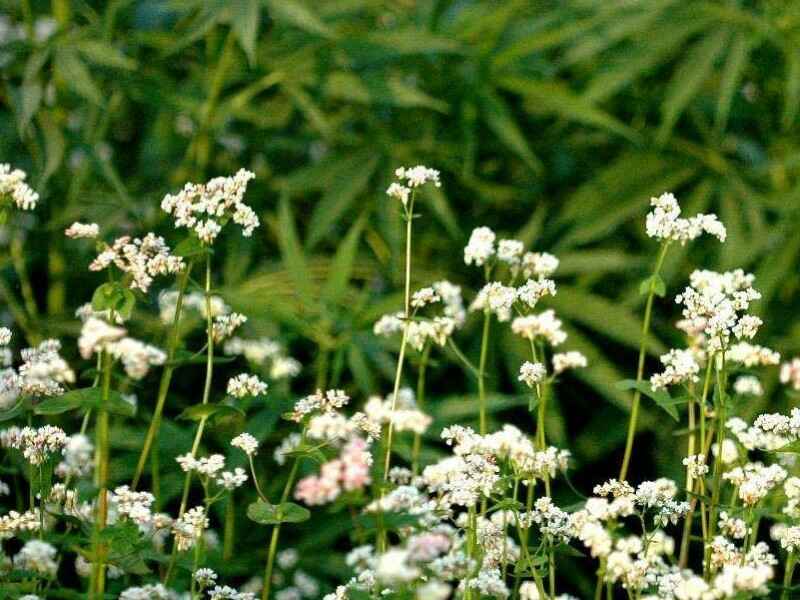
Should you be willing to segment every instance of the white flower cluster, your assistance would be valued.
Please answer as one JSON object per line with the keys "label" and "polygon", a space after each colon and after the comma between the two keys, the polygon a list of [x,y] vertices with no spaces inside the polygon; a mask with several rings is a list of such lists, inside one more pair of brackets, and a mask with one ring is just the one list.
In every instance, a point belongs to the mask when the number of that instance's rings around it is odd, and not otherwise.
{"label": "white flower cluster", "polygon": [[532,388],[543,381],[547,375],[546,367],[541,363],[533,363],[529,361],[525,361],[520,368],[518,380],[525,383],[528,387]]}
{"label": "white flower cluster", "polygon": [[420,165],[413,167],[401,167],[395,170],[395,177],[400,181],[391,183],[386,192],[389,197],[400,200],[404,207],[407,206],[413,189],[421,187],[430,181],[436,187],[441,187],[439,171]]}
{"label": "white flower cluster", "polygon": [[[433,284],[428,288],[416,292],[412,301],[412,306],[415,310],[413,320],[405,321],[403,312],[399,312],[382,316],[373,326],[373,334],[384,337],[402,333],[407,326],[407,343],[418,351],[422,351],[428,339],[442,347],[456,330],[464,325],[466,316],[460,287],[444,280]],[[442,312],[432,317],[422,317],[417,314],[420,309],[433,302],[442,304]]]}
{"label": "white flower cluster", "polygon": [[200,505],[187,511],[178,519],[172,524],[172,530],[175,540],[177,551],[182,552],[188,550],[199,540],[209,525],[209,521],[204,508]]}
{"label": "white flower cluster", "polygon": [[677,241],[682,244],[695,239],[704,233],[714,236],[723,243],[726,238],[726,230],[715,214],[699,214],[688,219],[680,217],[681,209],[674,195],[670,193],[665,193],[658,197],[651,198],[650,204],[654,209],[646,216],[646,231],[648,236],[662,240]]}
{"label": "white flower cluster", "polygon": [[212,335],[214,342],[218,343],[228,338],[240,327],[247,322],[247,316],[234,312],[233,313],[220,315],[214,317],[212,327]]}
{"label": "white flower cluster", "polygon": [[567,339],[567,335],[562,328],[562,321],[557,318],[554,310],[549,309],[539,314],[533,314],[517,317],[513,320],[511,326],[512,332],[526,339],[533,341],[540,339],[544,340],[554,347],[561,345]]}
{"label": "white flower cluster", "polygon": [[34,348],[27,348],[22,350],[20,355],[23,362],[16,370],[8,367],[0,371],[0,405],[4,408],[10,407],[21,395],[37,397],[55,396],[64,393],[63,384],[75,382],[75,373],[60,355],[61,345],[59,341],[54,339],[47,339]]}
{"label": "white flower cluster", "polygon": [[800,358],[796,357],[790,361],[781,365],[780,374],[780,379],[781,383],[791,385],[792,389],[796,390],[800,390]]}
{"label": "white flower cluster", "polygon": [[268,385],[262,381],[255,375],[243,373],[229,379],[227,386],[227,393],[232,396],[239,398],[250,396],[259,396],[266,393]]}
{"label": "white flower cluster", "polygon": [[79,222],[75,222],[65,230],[65,235],[72,239],[81,239],[79,238],[92,239],[98,237],[99,233],[99,226],[95,223],[86,224]]}
{"label": "white flower cluster", "polygon": [[62,429],[48,424],[39,428],[35,428],[27,426],[22,428],[12,427],[0,432],[0,446],[20,450],[27,461],[32,465],[37,466],[43,463],[54,454],[61,454],[68,441],[68,437]]}
{"label": "white flower cluster", "polygon": [[166,195],[161,204],[162,210],[174,217],[176,228],[184,227],[192,229],[203,244],[212,244],[225,224],[230,220],[241,226],[245,237],[251,236],[254,229],[260,225],[258,217],[251,207],[242,201],[250,180],[255,178],[254,173],[241,168],[233,177],[216,177],[204,184],[187,183],[181,191],[174,195]]}
{"label": "white flower cluster", "polygon": [[420,410],[417,406],[413,391],[407,388],[400,390],[393,410],[391,394],[386,399],[382,399],[378,396],[373,396],[369,398],[364,408],[367,419],[375,425],[376,429],[373,429],[371,437],[376,437],[375,432],[379,434],[381,425],[393,423],[393,429],[397,432],[410,431],[421,435],[426,431],[432,422],[432,418]]}
{"label": "white flower cluster", "polygon": [[682,314],[697,329],[702,329],[708,338],[709,351],[715,352],[727,347],[732,336],[751,339],[755,334],[762,321],[757,317],[743,313],[749,308],[751,302],[760,298],[761,294],[752,287],[754,276],[738,269],[733,271],[721,273],[705,270],[695,270],[690,277],[690,285],[676,297],[676,302],[683,305]]}
{"label": "white flower cluster", "polygon": [[694,382],[698,381],[697,375],[701,367],[697,364],[693,351],[689,350],[672,349],[668,353],[661,356],[660,359],[665,368],[662,373],[654,374],[650,379],[651,386],[653,390],[657,390],[665,388],[669,386]]}
{"label": "white flower cluster", "polygon": [[231,440],[231,446],[241,449],[248,457],[254,456],[257,452],[259,445],[255,437],[250,434],[245,432],[245,433],[240,434]]}
{"label": "white flower cluster", "polygon": [[183,270],[185,265],[182,257],[172,255],[169,247],[162,237],[149,232],[144,238],[133,238],[126,236],[118,238],[111,246],[107,246],[92,262],[89,266],[90,271],[101,271],[113,265],[131,277],[129,287],[147,293],[153,281],[154,277],[177,273]]}
{"label": "white flower cluster", "polygon": [[316,393],[309,395],[295,403],[294,409],[291,415],[291,420],[298,422],[302,421],[306,416],[319,412],[322,413],[335,411],[343,407],[348,403],[350,399],[343,390],[334,390],[325,391],[317,390]]}
{"label": "white flower cluster", "polygon": [[127,375],[133,379],[140,380],[148,374],[151,367],[163,365],[167,357],[163,351],[153,346],[127,336],[127,331],[123,328],[112,325],[102,319],[94,317],[90,317],[84,322],[78,342],[79,352],[84,359],[88,359],[94,354],[106,352],[116,359],[121,361]]}
{"label": "white flower cluster", "polygon": [[35,209],[40,196],[30,188],[25,182],[27,175],[25,172],[19,169],[13,169],[8,163],[0,163],[0,195],[9,196],[16,206],[22,210],[31,210]]}
{"label": "white flower cluster", "polygon": [[571,351],[563,353],[557,353],[552,356],[552,360],[554,372],[557,375],[566,371],[578,368],[584,368],[588,366],[588,362],[585,356],[581,353],[577,351]]}

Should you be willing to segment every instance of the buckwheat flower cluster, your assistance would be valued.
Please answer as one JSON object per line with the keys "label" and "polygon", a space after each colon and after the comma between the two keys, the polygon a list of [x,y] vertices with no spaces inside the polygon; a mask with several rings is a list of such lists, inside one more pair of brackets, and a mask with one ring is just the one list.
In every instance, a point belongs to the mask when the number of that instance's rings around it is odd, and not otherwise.
{"label": "buckwheat flower cluster", "polygon": [[39,428],[28,427],[6,429],[0,439],[0,445],[20,450],[27,461],[32,465],[37,466],[42,464],[54,454],[61,454],[68,441],[68,437],[62,429],[48,424]]}
{"label": "buckwheat flower cluster", "polygon": [[30,396],[55,396],[64,393],[63,383],[75,383],[75,373],[60,355],[61,343],[56,339],[47,339],[34,348],[26,348],[21,351],[21,357],[23,362],[16,371],[9,369],[3,370],[0,385],[0,392],[8,400],[15,400],[20,394]]}
{"label": "buckwheat flower cluster", "polygon": [[746,523],[743,519],[731,517],[726,511],[720,511],[718,524],[720,532],[734,539],[744,539],[748,534],[750,530]]}
{"label": "buckwheat flower cluster", "polygon": [[546,367],[540,363],[534,363],[527,361],[521,365],[518,380],[525,383],[528,387],[532,388],[543,381],[547,375]]}
{"label": "buckwheat flower cluster", "polygon": [[800,390],[800,358],[796,357],[792,359],[792,360],[781,365],[780,374],[780,379],[781,383],[790,385],[795,390]]}
{"label": "buckwheat flower cluster", "polygon": [[194,572],[193,577],[197,583],[201,590],[214,585],[217,580],[218,576],[216,572],[209,568],[201,568]]}
{"label": "buckwheat flower cluster", "polygon": [[324,394],[321,390],[317,390],[317,392],[302,399],[297,402],[291,415],[291,420],[298,422],[302,421],[304,417],[319,412],[331,412],[343,407],[348,403],[350,398],[341,390],[327,390]]}
{"label": "buckwheat flower cluster", "polygon": [[383,399],[378,396],[373,396],[369,398],[364,408],[364,413],[368,420],[377,425],[379,432],[382,425],[388,425],[391,421],[396,432],[410,431],[420,435],[426,431],[432,422],[432,418],[418,408],[414,394],[410,389],[404,388],[399,391],[393,411],[392,394]]}
{"label": "buckwheat flower cluster", "polygon": [[140,525],[147,525],[151,523],[153,516],[150,509],[155,501],[155,496],[149,492],[132,490],[126,485],[120,486],[115,489],[111,498],[111,503],[116,509],[117,514],[121,517],[127,518]]}
{"label": "buckwheat flower cluster", "polygon": [[410,198],[413,189],[421,187],[430,182],[436,187],[441,187],[439,171],[420,165],[413,167],[401,167],[395,170],[395,176],[399,182],[393,182],[386,191],[387,195],[392,198],[400,200],[404,207],[406,207]]}
{"label": "buckwheat flower cluster", "polygon": [[560,261],[556,256],[545,252],[527,252],[522,256],[521,267],[522,275],[526,278],[532,278],[543,279],[551,276],[558,268]]}
{"label": "buckwheat flower cluster", "polygon": [[754,336],[761,321],[756,317],[742,313],[748,309],[751,302],[760,298],[761,294],[752,287],[754,276],[739,269],[730,272],[720,273],[703,270],[694,271],[690,277],[690,284],[683,293],[676,296],[676,302],[684,306],[682,311],[684,318],[692,323],[695,328],[701,328],[708,337],[708,346],[711,351],[717,351],[727,347],[732,336],[750,338]]}
{"label": "buckwheat flower cluster", "polygon": [[204,184],[187,183],[181,191],[174,195],[167,194],[161,204],[162,210],[174,217],[176,229],[184,227],[193,230],[202,243],[209,245],[213,243],[224,225],[231,220],[242,227],[242,234],[246,237],[250,237],[254,229],[260,225],[258,217],[251,207],[242,201],[250,180],[255,178],[254,173],[241,168],[233,177],[216,177]]}
{"label": "buckwheat flower cluster", "polygon": [[496,234],[489,228],[484,226],[473,230],[467,245],[464,249],[464,260],[467,265],[484,266],[495,254],[496,250],[495,246]]}
{"label": "buckwheat flower cluster", "polygon": [[425,287],[413,293],[411,299],[411,306],[418,309],[437,302],[441,301],[441,297],[438,295],[433,287]]}
{"label": "buckwheat flower cluster", "polygon": [[351,439],[343,448],[338,458],[325,463],[321,466],[319,475],[311,475],[299,480],[294,493],[295,498],[302,501],[310,506],[326,504],[333,501],[343,493],[362,489],[371,483],[370,468],[372,464],[372,456],[370,452],[368,443],[362,439],[356,437]]}
{"label": "buckwheat flower cluster", "polygon": [[668,353],[661,356],[660,359],[665,368],[663,372],[655,374],[649,379],[653,390],[659,390],[674,385],[689,383],[698,381],[699,366],[692,351],[688,350],[672,349]]}
{"label": "buckwheat flower cluster", "polygon": [[499,282],[492,282],[487,284],[481,289],[473,302],[470,306],[470,311],[489,311],[495,314],[500,322],[510,321],[512,308],[517,300],[517,291],[514,287],[506,286]]}
{"label": "buckwheat flower cluster", "polygon": [[773,366],[779,364],[780,360],[780,354],[774,351],[759,345],[754,345],[747,342],[740,342],[730,345],[726,353],[726,360],[732,362],[741,364],[747,367],[762,366]]}
{"label": "buckwheat flower cluster", "polygon": [[542,278],[537,279],[528,279],[527,282],[517,289],[517,298],[529,309],[534,309],[541,298],[548,295],[552,296],[556,296],[556,287],[553,280]]}
{"label": "buckwheat flower cluster", "polygon": [[107,246],[89,265],[90,271],[99,271],[104,270],[112,264],[131,277],[130,288],[139,290],[143,293],[147,293],[155,277],[178,273],[183,270],[185,265],[182,257],[172,255],[169,247],[163,238],[152,233],[148,233],[144,238],[133,238],[126,236],[118,238],[111,246]]}
{"label": "buckwheat flower cluster", "polygon": [[[409,345],[420,352],[429,340],[442,347],[456,330],[464,325],[466,316],[460,287],[444,280],[435,283],[430,287],[419,291],[413,296],[417,299],[411,301],[414,308],[414,319],[406,322],[402,312],[384,315],[373,325],[373,334],[385,337],[402,333],[407,326],[407,341]],[[419,310],[432,302],[437,303],[441,302],[442,310],[441,314],[422,317],[417,314]]]}
{"label": "buckwheat flower cluster", "polygon": [[784,482],[788,475],[785,469],[776,464],[765,466],[760,462],[746,464],[742,467],[738,467],[722,474],[723,479],[730,481],[738,490],[738,496],[746,506],[754,506],[767,496],[771,490]]}
{"label": "buckwheat flower cluster", "polygon": [[763,388],[758,378],[754,376],[740,376],[735,381],[733,387],[735,393],[741,395],[762,396],[764,392]]}
{"label": "buckwheat flower cluster", "polygon": [[250,396],[258,396],[266,393],[268,385],[262,381],[255,375],[243,373],[229,379],[227,386],[227,393],[232,396],[239,398]]}
{"label": "buckwheat flower cluster", "polygon": [[233,313],[220,315],[214,317],[212,327],[212,336],[215,343],[221,342],[227,338],[231,337],[233,333],[247,321],[247,316],[234,312]]}
{"label": "buckwheat flower cluster", "polygon": [[208,591],[209,595],[209,600],[255,600],[255,594],[251,592],[241,592],[229,586],[221,586],[217,585],[212,589]]}
{"label": "buckwheat flower cluster", "polygon": [[0,540],[7,539],[16,536],[20,533],[37,531],[40,527],[41,521],[39,509],[26,511],[22,513],[12,510],[4,515],[0,516]]}
{"label": "buckwheat flower cluster", "polygon": [[683,459],[682,463],[687,469],[690,478],[694,478],[695,479],[704,477],[709,472],[709,468],[706,463],[706,456],[703,454],[696,454],[688,456]]}
{"label": "buckwheat flower cluster", "polygon": [[241,449],[248,457],[254,456],[257,452],[259,445],[255,437],[248,433],[242,433],[231,440],[231,446]]}
{"label": "buckwheat flower cluster", "polygon": [[674,195],[670,193],[665,193],[658,197],[651,198],[650,204],[653,208],[646,218],[646,232],[649,237],[667,241],[677,241],[682,244],[695,239],[704,233],[714,236],[722,243],[726,238],[726,230],[715,214],[699,214],[688,219],[680,217],[681,209]]}
{"label": "buckwheat flower cluster", "polygon": [[522,261],[524,249],[524,245],[521,241],[510,239],[504,239],[499,241],[497,248],[497,258],[499,262],[506,264],[513,268],[518,268]]}
{"label": "buckwheat flower cluster", "polygon": [[73,239],[81,239],[79,238],[92,239],[98,237],[99,233],[99,226],[95,223],[86,224],[79,222],[75,222],[65,230],[66,237]]}
{"label": "buckwheat flower cluster", "polygon": [[134,586],[126,589],[119,595],[119,600],[172,600],[174,593],[166,588],[162,583],[152,584],[142,586]]}
{"label": "buckwheat flower cluster", "polygon": [[206,515],[205,509],[201,505],[185,511],[184,515],[174,522],[172,526],[172,532],[175,538],[176,546],[179,552],[185,551],[193,547],[195,543],[199,540],[209,525],[209,521]]}
{"label": "buckwheat flower cluster", "polygon": [[91,474],[94,467],[94,446],[86,435],[80,433],[69,436],[63,450],[63,460],[57,466],[55,471],[58,476],[63,478],[68,477],[81,477]]}
{"label": "buckwheat flower cluster", "polygon": [[132,379],[140,380],[146,376],[152,366],[160,366],[165,363],[167,356],[161,349],[130,337],[124,337],[118,341],[108,344],[107,349],[112,356],[120,361],[127,375]]}
{"label": "buckwheat flower cluster", "polygon": [[[172,323],[177,309],[177,302],[179,295],[178,290],[162,290],[159,294],[158,298],[159,314],[161,320],[166,324]],[[184,294],[182,307],[183,315],[187,310],[196,311],[204,320],[208,316],[207,312],[206,299],[205,293],[197,291],[191,291]],[[212,294],[209,297],[210,311],[212,317],[230,313],[231,309],[220,295]]]}
{"label": "buckwheat flower cluster", "polygon": [[588,364],[586,357],[581,353],[577,351],[570,351],[563,353],[557,353],[552,356],[553,369],[555,374],[557,375],[566,371],[578,368],[585,368]]}
{"label": "buckwheat flower cluster", "polygon": [[0,196],[8,196],[20,210],[31,210],[35,209],[40,196],[30,188],[25,181],[28,175],[20,169],[13,169],[8,163],[0,163]]}
{"label": "buckwheat flower cluster", "polygon": [[58,564],[56,559],[57,551],[55,547],[48,543],[40,540],[30,540],[23,545],[19,552],[15,555],[13,560],[15,568],[25,571],[32,571],[49,578],[55,577],[58,568]]}
{"label": "buckwheat flower cluster", "polygon": [[562,328],[562,321],[556,317],[555,311],[548,309],[541,313],[517,317],[512,321],[511,328],[514,333],[526,339],[534,341],[540,339],[544,340],[554,347],[561,345],[567,339],[567,335]]}

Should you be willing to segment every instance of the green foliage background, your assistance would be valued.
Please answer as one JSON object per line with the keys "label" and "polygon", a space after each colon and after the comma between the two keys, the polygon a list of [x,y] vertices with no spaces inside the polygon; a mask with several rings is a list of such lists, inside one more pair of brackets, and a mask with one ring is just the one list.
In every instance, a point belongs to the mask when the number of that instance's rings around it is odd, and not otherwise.
{"label": "green foliage background", "polygon": [[[277,385],[251,422],[261,435],[278,441],[287,431],[276,419],[290,399],[320,385],[344,386],[359,402],[371,393],[389,393],[396,344],[375,339],[370,330],[378,315],[401,307],[402,213],[383,193],[396,166],[422,163],[442,170],[443,187],[420,202],[414,245],[415,288],[445,276],[462,285],[469,300],[481,281],[462,262],[461,250],[473,226],[484,225],[561,257],[558,295],[547,302],[568,323],[569,348],[584,351],[591,365],[558,385],[549,427],[554,442],[574,450],[578,488],[616,471],[624,439],[630,395],[613,384],[634,374],[643,300],[637,291],[654,258],[656,245],[643,235],[648,198],[672,189],[688,212],[716,211],[729,229],[729,242],[704,241],[671,252],[666,266],[667,298],[657,301],[652,354],[681,343],[672,299],[694,267],[753,270],[764,298],[757,307],[767,323],[757,341],[790,356],[798,351],[798,257],[800,253],[800,3],[782,1],[562,1],[194,0],[6,2],[0,49],[0,159],[27,170],[44,202],[25,226],[25,262],[33,280],[37,315],[27,315],[13,270],[3,267],[6,306],[31,340],[43,334],[66,337],[78,332],[73,312],[99,282],[86,269],[91,252],[63,238],[62,230],[75,219],[98,221],[107,234],[156,230],[177,242],[158,206],[162,196],[187,182],[247,168],[258,174],[246,198],[264,220],[251,241],[232,235],[217,243],[218,289],[234,307],[250,316],[250,332],[278,336],[306,366],[291,392]],[[475,382],[450,354],[435,351],[436,364],[429,370],[430,408],[437,420],[427,450],[433,455],[440,425],[476,419]],[[678,428],[656,406],[645,405],[633,479],[675,474],[683,441]],[[530,424],[514,375],[526,351],[508,332],[496,327],[490,355],[493,418]],[[151,403],[145,395],[138,420],[114,425],[115,473],[120,482],[129,476]],[[337,544],[349,534],[349,521],[325,513],[297,532],[297,546],[318,549]],[[188,426],[168,420],[159,455],[164,462],[187,447]],[[166,411],[173,417],[197,398],[195,381],[180,377]],[[769,404],[784,409],[788,399],[775,393],[774,372],[765,398],[738,408],[745,418]],[[478,323],[472,321],[456,340],[473,359],[479,343]],[[136,326],[155,342],[163,335],[155,319],[140,313]],[[14,31],[44,32],[45,18],[55,19],[55,32],[35,43]],[[333,555],[307,570],[338,575],[341,560]],[[252,571],[260,555],[230,562],[231,573]],[[168,499],[180,483],[166,472],[162,484]],[[245,532],[260,549],[265,531]],[[265,473],[275,467],[264,452]]]}

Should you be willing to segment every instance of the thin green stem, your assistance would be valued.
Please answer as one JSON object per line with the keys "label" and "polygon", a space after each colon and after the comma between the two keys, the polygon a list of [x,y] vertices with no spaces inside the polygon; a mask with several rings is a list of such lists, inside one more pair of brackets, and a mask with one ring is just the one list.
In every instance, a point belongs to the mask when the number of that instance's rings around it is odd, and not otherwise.
{"label": "thin green stem", "polygon": [[107,495],[109,452],[109,425],[108,402],[110,395],[111,373],[113,360],[107,352],[102,351],[102,381],[101,402],[97,413],[96,431],[95,482],[98,488],[98,499],[95,517],[95,527],[93,547],[93,561],[90,584],[91,597],[98,599],[103,597],[105,590],[105,556],[106,550],[99,538],[100,532],[106,527],[108,512],[108,500]]}
{"label": "thin green stem", "polygon": [[790,552],[788,555],[783,580],[783,589],[781,595],[781,600],[789,600],[791,593],[790,589],[792,582],[793,574],[796,564],[796,556],[794,552]]}
{"label": "thin green stem", "polygon": [[180,321],[185,293],[191,273],[193,262],[189,261],[179,281],[178,294],[175,310],[171,326],[169,345],[167,351],[167,360],[163,369],[155,408],[144,442],[132,482],[132,488],[136,489],[141,478],[148,455],[159,430],[164,407],[174,369],[174,359],[180,337]]}
{"label": "thin green stem", "polygon": [[487,408],[486,403],[485,374],[491,319],[491,312],[485,309],[482,334],[481,347],[479,362],[478,383],[479,401],[479,425],[481,435],[486,435],[487,431],[487,418],[486,414]]}
{"label": "thin green stem", "polygon": [[665,258],[669,243],[665,241],[661,246],[653,273],[650,278],[643,323],[642,327],[636,379],[637,385],[632,402],[624,455],[619,477],[621,481],[626,480],[633,449],[634,440],[637,428],[641,396],[639,386],[643,380],[645,361],[647,351],[653,303],[656,290],[656,282]]}
{"label": "thin green stem", "polygon": [[[391,411],[390,416],[394,414],[401,381],[411,315],[410,310],[411,260],[413,211],[415,195],[412,191],[406,214],[406,233],[405,266],[404,307],[404,324],[400,350],[398,358],[391,402]],[[390,468],[393,432],[393,419],[390,418],[387,431],[387,438],[384,461],[383,484],[387,482]]]}
{"label": "thin green stem", "polygon": [[711,554],[710,541],[715,538],[720,499],[722,467],[721,468],[722,451],[724,439],[726,367],[725,353],[723,349],[721,356],[721,367],[716,369],[716,377],[717,391],[714,398],[715,408],[717,454],[714,462],[711,504],[709,518],[704,565],[705,576],[707,580],[711,577]]}
{"label": "thin green stem", "polygon": [[[281,523],[277,523],[273,528],[269,544],[267,561],[265,566],[263,586],[261,600],[268,600],[269,598],[273,575],[275,559],[276,555],[281,526]],[[291,490],[298,472],[300,458],[296,457],[294,461],[286,483],[281,496],[280,504],[284,504],[288,499]]]}
{"label": "thin green stem", "polygon": [[[425,398],[425,383],[426,371],[431,349],[431,344],[426,344],[421,354],[419,369],[418,373],[416,401],[420,410],[424,410]],[[421,449],[421,434],[415,432],[414,437],[412,451],[412,472],[416,475],[419,470],[419,460]]]}

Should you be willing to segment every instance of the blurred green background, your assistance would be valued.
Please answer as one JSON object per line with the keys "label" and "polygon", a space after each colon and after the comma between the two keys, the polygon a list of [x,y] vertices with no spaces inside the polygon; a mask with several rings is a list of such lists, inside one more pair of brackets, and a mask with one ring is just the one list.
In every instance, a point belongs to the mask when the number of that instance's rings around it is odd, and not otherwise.
{"label": "blurred green background", "polygon": [[[767,323],[756,341],[790,356],[800,351],[797,310],[800,209],[800,2],[639,0],[635,1],[327,0],[22,1],[5,2],[0,21],[0,159],[27,170],[44,201],[23,226],[38,315],[28,315],[30,331],[65,336],[78,331],[73,313],[99,281],[84,269],[92,254],[82,245],[65,240],[61,231],[74,220],[98,221],[107,235],[154,230],[177,242],[158,206],[162,197],[188,180],[199,181],[245,167],[258,174],[246,197],[264,221],[251,240],[228,234],[217,244],[218,288],[232,306],[250,316],[250,332],[277,336],[305,366],[291,393],[305,394],[316,385],[343,385],[360,403],[368,394],[389,392],[397,342],[376,339],[370,330],[377,317],[402,305],[402,213],[383,193],[396,166],[422,163],[442,170],[443,187],[423,198],[415,225],[414,286],[446,277],[463,286],[468,302],[481,284],[479,273],[463,265],[462,250],[472,228],[481,224],[561,258],[558,295],[546,302],[565,320],[570,337],[563,348],[584,351],[591,366],[561,381],[552,404],[550,436],[575,452],[578,488],[617,471],[630,397],[613,384],[634,374],[643,301],[637,288],[653,262],[657,246],[643,234],[649,197],[674,190],[687,212],[717,212],[729,230],[728,243],[705,240],[671,251],[666,265],[667,297],[656,302],[654,354],[684,343],[673,325],[679,314],[672,300],[694,268],[752,270],[764,298],[756,307]],[[475,420],[475,380],[450,354],[437,350],[429,372],[430,408],[440,424]],[[684,443],[677,424],[646,402],[633,470],[636,479],[677,474]],[[529,425],[515,374],[527,350],[506,328],[495,327],[490,354],[494,418]],[[773,370],[764,382],[768,394],[736,409],[745,418],[766,406],[786,408]],[[456,339],[473,360],[478,353],[480,319],[472,319]],[[20,296],[13,271],[5,264],[6,295]],[[156,322],[139,317],[157,341]]]}

